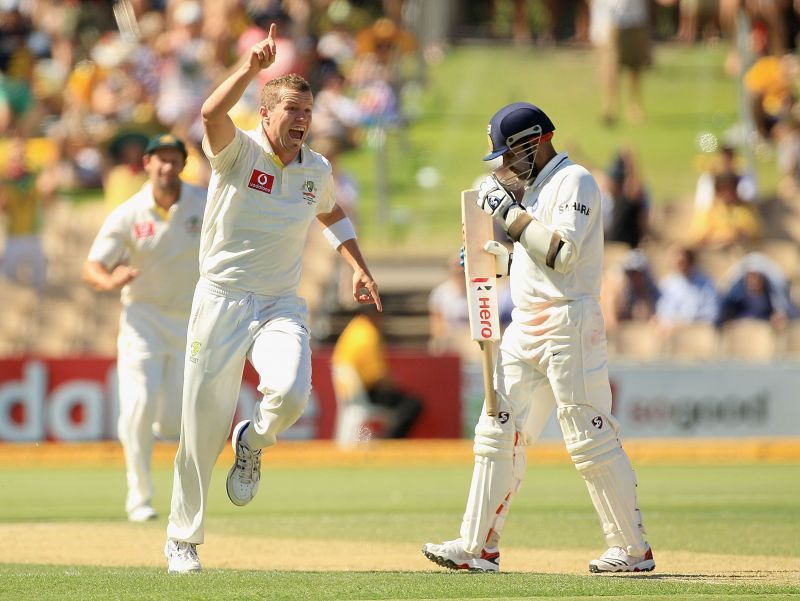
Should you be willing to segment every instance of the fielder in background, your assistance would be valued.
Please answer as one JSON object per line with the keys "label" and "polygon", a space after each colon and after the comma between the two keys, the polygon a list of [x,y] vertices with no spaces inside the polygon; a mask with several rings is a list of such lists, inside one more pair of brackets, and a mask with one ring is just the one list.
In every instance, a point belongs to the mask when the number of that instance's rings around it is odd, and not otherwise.
{"label": "fielder in background", "polygon": [[272,24],[266,39],[254,45],[231,74],[214,90],[201,108],[205,134],[202,146],[213,168],[201,238],[200,270],[187,339],[181,436],[175,463],[173,493],[165,550],[169,572],[190,572],[202,569],[195,546],[204,542],[204,518],[212,470],[230,432],[246,358],[260,376],[259,390],[265,395],[250,418],[234,426],[232,440],[235,458],[226,481],[228,497],[237,506],[249,504],[259,487],[261,450],[275,444],[277,435],[291,426],[302,414],[311,390],[311,357],[305,300],[297,296],[302,257],[309,225],[316,217],[329,241],[353,269],[352,290],[356,303],[381,305],[378,288],[360,252],[352,224],[334,200],[331,163],[304,144],[311,126],[313,99],[309,83],[294,73],[267,81],[262,90],[259,126],[249,133],[237,129],[228,114],[257,75],[274,63],[276,27]]}
{"label": "fielder in background", "polygon": [[198,257],[206,191],[187,184],[178,179],[187,158],[185,145],[173,135],[166,134],[149,139],[143,160],[148,181],[139,191],[109,214],[96,237],[83,268],[83,280],[98,291],[121,290],[122,311],[119,325],[117,368],[120,404],[118,434],[125,453],[128,490],[125,506],[129,520],[137,523],[158,517],[152,506],[153,489],[150,470],[151,457],[155,437],[175,440],[179,434],[186,334],[193,292],[198,276]]}
{"label": "fielder in background", "polygon": [[525,470],[525,446],[535,443],[555,407],[568,452],[585,480],[609,549],[588,564],[591,572],[651,571],[655,566],[638,508],[635,476],[628,458],[620,443],[618,423],[612,415],[605,332],[599,302],[603,255],[603,232],[598,185],[586,169],[571,162],[566,153],[556,153],[551,141],[555,127],[546,114],[534,105],[520,102],[504,107],[489,120],[490,153],[484,161],[502,156],[503,164],[479,186],[478,205],[494,217],[514,242],[512,263],[502,245],[494,245],[498,275],[509,274],[514,305],[512,321],[502,336],[494,377],[498,408],[497,417],[488,417],[484,408],[474,433],[475,467],[459,539],[438,544],[426,543],[422,552],[434,562],[447,568],[489,572],[499,570],[499,542],[511,501],[519,489]]}

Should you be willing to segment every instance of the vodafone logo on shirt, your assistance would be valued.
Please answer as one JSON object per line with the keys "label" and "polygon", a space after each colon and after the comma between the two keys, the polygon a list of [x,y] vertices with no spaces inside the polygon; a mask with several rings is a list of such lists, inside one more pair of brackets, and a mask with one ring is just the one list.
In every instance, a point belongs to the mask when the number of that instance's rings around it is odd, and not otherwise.
{"label": "vodafone logo on shirt", "polygon": [[134,234],[137,240],[144,238],[153,237],[155,234],[155,224],[149,221],[147,222],[140,222],[134,224]]}
{"label": "vodafone logo on shirt", "polygon": [[271,195],[272,188],[274,181],[274,176],[255,169],[254,169],[249,180],[248,187]]}

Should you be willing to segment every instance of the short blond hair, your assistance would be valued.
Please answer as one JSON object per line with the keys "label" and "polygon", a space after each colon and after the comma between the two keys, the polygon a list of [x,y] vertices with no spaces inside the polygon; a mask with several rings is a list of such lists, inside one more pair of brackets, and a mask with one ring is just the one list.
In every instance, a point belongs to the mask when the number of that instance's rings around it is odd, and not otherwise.
{"label": "short blond hair", "polygon": [[291,73],[273,79],[267,82],[262,89],[261,100],[261,105],[271,110],[280,102],[282,91],[289,90],[299,92],[311,92],[311,84],[301,76],[295,73]]}

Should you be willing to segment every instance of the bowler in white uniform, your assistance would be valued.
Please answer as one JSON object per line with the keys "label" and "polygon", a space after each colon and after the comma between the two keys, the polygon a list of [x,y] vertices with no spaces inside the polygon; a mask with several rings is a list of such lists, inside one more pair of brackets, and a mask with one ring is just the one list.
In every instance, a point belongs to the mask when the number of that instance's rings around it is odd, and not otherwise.
{"label": "bowler in white uniform", "polygon": [[245,360],[249,360],[259,375],[259,391],[264,395],[251,418],[235,425],[231,442],[236,457],[226,480],[227,495],[238,506],[248,504],[259,489],[261,450],[275,444],[277,435],[291,426],[302,414],[311,390],[311,357],[305,300],[296,295],[309,223],[317,219],[327,239],[353,269],[353,297],[358,303],[381,305],[377,287],[360,252],[352,223],[335,202],[331,163],[304,145],[312,120],[313,99],[309,83],[295,73],[267,81],[262,92],[259,126],[251,133],[236,129],[228,114],[255,77],[275,61],[275,24],[265,40],[254,45],[229,77],[208,98],[201,109],[205,131],[203,148],[213,168],[201,238],[200,271],[188,332],[181,437],[175,463],[173,493],[165,550],[170,573],[196,572],[202,569],[195,546],[204,542],[204,520],[213,467],[226,442],[234,416]]}
{"label": "bowler in white uniform", "polygon": [[186,332],[193,293],[197,281],[200,234],[207,192],[178,179],[187,158],[185,145],[173,135],[165,134],[150,139],[143,158],[148,181],[140,191],[109,214],[94,241],[83,269],[83,281],[100,291],[121,289],[122,309],[119,328],[117,366],[120,405],[118,433],[125,455],[128,490],[125,506],[129,520],[139,522],[157,518],[152,505],[153,489],[150,468],[154,438],[175,439],[179,436]]}
{"label": "bowler in white uniform", "polygon": [[554,408],[571,458],[584,479],[600,521],[608,550],[588,563],[590,572],[651,571],[655,565],[642,523],[637,500],[635,476],[619,438],[619,425],[612,415],[605,330],[599,304],[604,242],[598,185],[588,171],[554,149],[551,141],[555,128],[548,116],[533,104],[519,102],[503,107],[489,122],[490,153],[485,160],[502,157],[503,164],[479,186],[478,205],[496,219],[514,243],[513,262],[504,246],[490,241],[485,249],[496,256],[497,275],[509,275],[515,310],[501,341],[494,381],[498,404],[497,417],[489,417],[484,408],[474,432],[475,467],[459,538],[440,544],[427,543],[422,549],[427,558],[447,568],[480,571],[499,571],[499,542],[509,506],[523,479],[525,467],[525,446],[535,443]]}

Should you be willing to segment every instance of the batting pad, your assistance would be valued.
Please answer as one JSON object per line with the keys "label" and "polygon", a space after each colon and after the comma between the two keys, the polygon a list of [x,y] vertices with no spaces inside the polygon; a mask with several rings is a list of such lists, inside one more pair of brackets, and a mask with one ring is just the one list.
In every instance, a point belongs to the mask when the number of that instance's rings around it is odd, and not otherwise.
{"label": "batting pad", "polygon": [[498,543],[513,496],[518,492],[525,471],[526,461],[524,448],[517,444],[519,437],[513,430],[513,419],[509,419],[505,424],[484,414],[476,427],[475,444],[475,462],[468,500],[460,532],[464,547],[468,553],[479,554],[484,547],[495,548]]}
{"label": "batting pad", "polygon": [[617,424],[613,417],[606,415],[588,406],[565,406],[558,408],[557,414],[567,448],[577,468],[585,480],[590,496],[600,519],[608,546],[620,546],[631,556],[643,556],[647,547],[636,493],[636,478],[627,455],[620,445]]}

